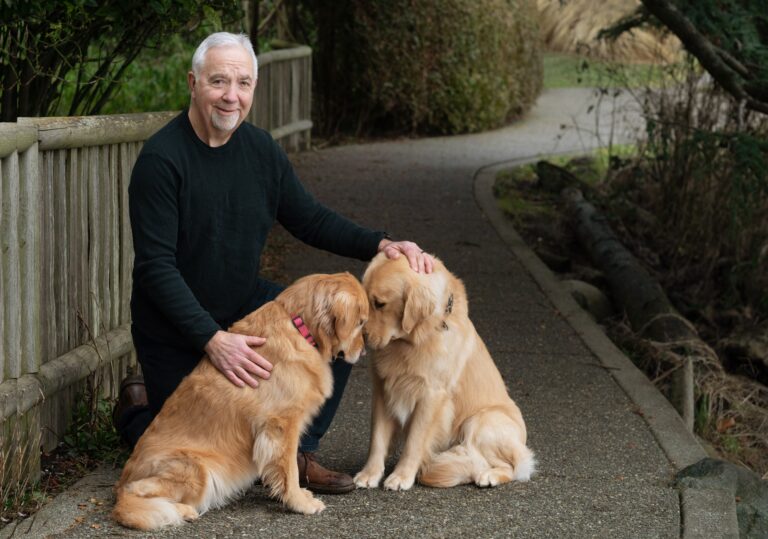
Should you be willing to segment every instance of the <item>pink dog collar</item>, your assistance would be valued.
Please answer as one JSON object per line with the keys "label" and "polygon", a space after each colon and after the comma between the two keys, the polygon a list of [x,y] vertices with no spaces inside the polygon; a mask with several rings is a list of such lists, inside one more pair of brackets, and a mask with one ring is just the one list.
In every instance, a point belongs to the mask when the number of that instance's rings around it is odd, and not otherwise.
{"label": "pink dog collar", "polygon": [[317,344],[309,330],[300,315],[296,315],[292,317],[292,322],[299,332],[307,341],[310,344],[317,349]]}

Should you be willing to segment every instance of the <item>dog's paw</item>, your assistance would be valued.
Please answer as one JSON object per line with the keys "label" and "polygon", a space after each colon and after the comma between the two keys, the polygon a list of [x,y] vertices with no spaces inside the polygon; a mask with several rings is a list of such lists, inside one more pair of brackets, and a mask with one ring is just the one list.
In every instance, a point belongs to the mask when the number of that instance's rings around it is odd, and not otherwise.
{"label": "dog's paw", "polygon": [[187,504],[179,503],[175,503],[174,505],[180,516],[186,521],[192,521],[196,520],[199,516],[197,510],[193,507]]}
{"label": "dog's paw", "polygon": [[513,473],[511,469],[501,468],[491,468],[480,473],[475,482],[479,487],[493,487],[511,481],[513,477]]}
{"label": "dog's paw", "polygon": [[383,470],[370,470],[366,467],[357,474],[355,475],[354,479],[355,485],[359,488],[377,488],[383,475]]}
{"label": "dog's paw", "polygon": [[299,494],[292,499],[287,501],[287,504],[290,509],[296,512],[309,515],[313,514],[317,514],[323,511],[326,507],[324,503],[321,500],[314,497],[311,492],[305,489],[300,489]]}
{"label": "dog's paw", "polygon": [[397,491],[401,490],[402,491],[409,490],[413,485],[415,481],[415,475],[409,475],[401,474],[396,471],[387,477],[384,483],[384,488],[388,490]]}

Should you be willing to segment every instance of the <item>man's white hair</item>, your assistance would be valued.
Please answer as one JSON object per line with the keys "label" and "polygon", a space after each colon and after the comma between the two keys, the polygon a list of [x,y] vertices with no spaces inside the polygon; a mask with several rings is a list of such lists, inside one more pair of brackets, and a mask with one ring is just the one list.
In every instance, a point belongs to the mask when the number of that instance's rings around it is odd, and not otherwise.
{"label": "man's white hair", "polygon": [[199,45],[194,54],[192,60],[192,70],[195,76],[198,77],[205,61],[205,57],[209,49],[217,47],[234,46],[241,46],[251,55],[253,63],[254,73],[254,80],[258,79],[258,62],[251,42],[248,36],[244,34],[235,34],[227,32],[218,32],[210,35]]}

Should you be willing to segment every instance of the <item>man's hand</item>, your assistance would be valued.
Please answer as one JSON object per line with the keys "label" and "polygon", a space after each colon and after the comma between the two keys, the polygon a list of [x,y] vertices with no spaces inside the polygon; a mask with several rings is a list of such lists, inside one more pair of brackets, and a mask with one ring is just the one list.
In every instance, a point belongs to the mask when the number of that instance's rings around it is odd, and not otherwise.
{"label": "man's hand", "polygon": [[266,342],[266,338],[225,332],[220,330],[216,332],[206,345],[205,350],[214,366],[224,374],[230,382],[239,387],[244,387],[246,384],[254,388],[258,386],[259,382],[253,375],[259,378],[268,379],[272,368],[272,364],[253,350],[251,346],[261,346]]}
{"label": "man's hand", "polygon": [[401,254],[405,255],[411,268],[418,273],[425,273],[429,274],[433,271],[434,259],[428,254],[423,251],[416,243],[408,241],[392,241],[388,239],[382,239],[378,247],[378,252],[384,252],[389,259],[397,259]]}

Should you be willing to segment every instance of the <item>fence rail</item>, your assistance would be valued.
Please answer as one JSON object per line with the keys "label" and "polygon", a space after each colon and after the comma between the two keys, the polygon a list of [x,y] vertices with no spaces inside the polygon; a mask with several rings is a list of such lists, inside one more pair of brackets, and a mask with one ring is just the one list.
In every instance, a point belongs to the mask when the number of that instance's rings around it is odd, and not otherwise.
{"label": "fence rail", "polygon": [[[0,123],[0,332],[0,460],[12,450],[10,440],[30,439],[42,432],[43,447],[49,448],[58,442],[68,422],[75,393],[89,374],[98,374],[101,391],[111,396],[121,376],[134,362],[128,328],[133,249],[128,218],[127,191],[131,170],[144,141],[178,112],[163,112],[89,117],[23,118],[14,123]],[[306,46],[259,55],[259,80],[249,121],[270,131],[288,152],[309,147],[311,124],[311,50]],[[10,433],[23,424],[24,436]]]}

